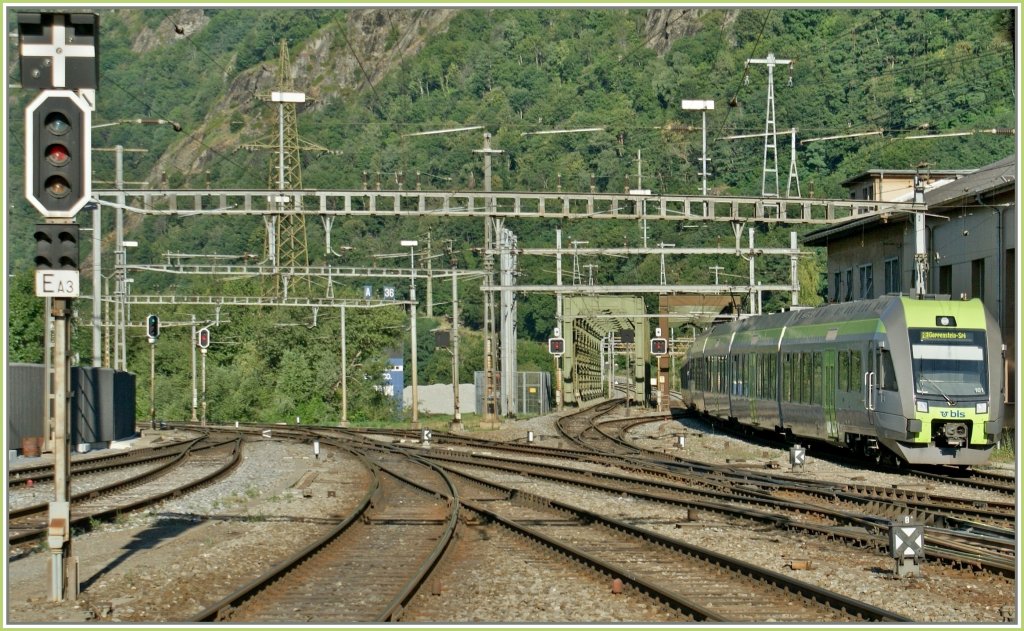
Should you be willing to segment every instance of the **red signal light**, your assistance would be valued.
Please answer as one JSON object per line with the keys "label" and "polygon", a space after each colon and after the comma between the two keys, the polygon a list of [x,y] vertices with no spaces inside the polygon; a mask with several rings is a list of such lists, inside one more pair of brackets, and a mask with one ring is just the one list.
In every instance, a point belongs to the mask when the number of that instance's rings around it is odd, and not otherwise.
{"label": "red signal light", "polygon": [[46,148],[46,158],[49,163],[55,166],[64,166],[70,158],[69,152],[66,147],[60,144],[53,144]]}

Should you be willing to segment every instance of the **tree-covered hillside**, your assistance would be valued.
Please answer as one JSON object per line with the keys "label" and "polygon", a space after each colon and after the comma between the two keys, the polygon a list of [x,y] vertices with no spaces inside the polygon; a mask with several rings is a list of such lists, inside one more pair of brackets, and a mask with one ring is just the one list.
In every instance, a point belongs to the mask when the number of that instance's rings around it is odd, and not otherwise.
{"label": "tree-covered hillside", "polygon": [[[774,68],[777,130],[797,129],[797,163],[803,196],[846,198],[840,182],[869,168],[974,168],[1015,152],[1015,137],[989,134],[905,141],[910,134],[1016,128],[1013,11],[1002,9],[563,8],[370,9],[186,8],[101,8],[101,74],[94,124],[153,117],[174,120],[184,128],[119,124],[94,131],[93,146],[145,149],[125,155],[125,179],[151,187],[266,187],[273,155],[240,148],[275,138],[278,111],[262,98],[279,86],[279,42],[287,40],[289,82],[310,97],[297,116],[301,136],[332,151],[304,153],[302,175],[304,188],[415,187],[434,189],[482,189],[481,131],[417,137],[416,132],[480,125],[493,135],[495,190],[617,190],[639,183],[657,193],[694,194],[700,192],[700,113],[680,111],[681,99],[714,99],[716,109],[708,115],[709,189],[717,194],[758,195],[761,191],[763,140],[726,138],[765,131],[767,68],[747,61],[772,54],[793,64]],[[268,420],[300,399],[321,401],[311,416],[329,418],[338,396],[337,352],[319,342],[338,335],[336,321],[295,313],[258,318],[241,311],[227,315],[212,378],[233,415],[260,413]],[[479,268],[482,226],[470,220],[338,218],[330,236],[340,257],[326,251],[322,224],[306,222],[311,264],[390,266],[374,255],[397,252],[396,238],[431,239],[434,255],[447,251],[461,268]],[[38,216],[22,199],[22,110],[32,91],[13,89],[8,98],[8,269],[15,277],[8,333],[12,359],[35,360],[37,305],[13,296],[32,288],[19,280],[32,266],[31,228]],[[257,219],[140,219],[129,214],[129,238],[140,241],[132,260],[156,262],[167,252],[262,255],[265,225]],[[522,247],[552,247],[555,227],[590,246],[640,244],[641,225],[522,220],[509,222]],[[256,283],[140,274],[132,291],[229,293],[265,291]],[[733,242],[730,227],[652,223],[647,228],[649,242],[691,246]],[[655,257],[588,260],[597,282],[657,282],[661,261]],[[665,262],[671,282],[711,283],[711,265],[725,265],[723,272],[745,274],[745,261],[680,256]],[[521,299],[519,333],[526,340],[543,340],[553,323],[553,298],[532,295]],[[469,283],[459,289],[464,325],[477,330],[483,320],[479,292]],[[447,380],[447,354],[432,352],[432,340],[420,352],[421,374]],[[521,282],[552,282],[551,261],[522,257]],[[372,380],[383,364],[382,340],[367,337],[361,367]],[[93,158],[96,187],[111,187],[113,154],[98,151]],[[823,264],[820,253],[800,264],[807,294],[813,297]],[[368,314],[353,330],[401,328],[401,317]],[[159,395],[176,414],[188,408],[188,398],[165,381]],[[789,134],[779,135],[779,172],[784,192],[789,166]],[[758,233],[762,246],[789,246],[788,229]],[[435,284],[436,314],[450,313],[448,282]],[[479,345],[469,338],[463,372],[479,369]],[[527,369],[550,368],[527,344],[520,355]],[[75,333],[83,363],[89,360],[88,327],[80,324]],[[788,277],[788,261],[765,261],[764,274]],[[16,47],[9,42],[9,84],[19,82]],[[233,388],[231,368],[252,376],[253,387]],[[147,361],[144,338],[132,338],[132,357]],[[538,135],[529,132],[601,127],[589,133]],[[799,143],[808,139],[880,131],[880,135]],[[358,296],[361,281],[337,289]],[[169,359],[168,376],[186,379]],[[184,307],[165,316],[187,320]],[[113,219],[104,215],[104,231],[112,230]],[[271,336],[282,344],[254,343]]]}

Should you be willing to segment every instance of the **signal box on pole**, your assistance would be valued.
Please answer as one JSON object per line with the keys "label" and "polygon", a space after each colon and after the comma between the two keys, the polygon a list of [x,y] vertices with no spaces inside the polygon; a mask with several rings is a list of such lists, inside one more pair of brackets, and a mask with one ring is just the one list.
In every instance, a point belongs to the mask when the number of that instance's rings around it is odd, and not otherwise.
{"label": "signal box on pole", "polygon": [[75,93],[68,90],[44,90],[25,109],[26,156],[25,171],[25,197],[44,217],[70,219],[88,202],[91,194],[91,111],[87,102]]}

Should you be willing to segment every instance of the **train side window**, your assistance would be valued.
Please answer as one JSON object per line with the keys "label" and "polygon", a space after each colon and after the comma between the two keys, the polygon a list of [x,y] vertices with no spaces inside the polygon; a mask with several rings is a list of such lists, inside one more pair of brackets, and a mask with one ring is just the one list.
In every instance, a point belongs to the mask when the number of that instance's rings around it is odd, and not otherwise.
{"label": "train side window", "polygon": [[854,350],[851,355],[850,384],[850,390],[854,392],[861,392],[863,389],[863,383],[862,379],[863,375],[862,368],[862,359],[861,354],[858,350]]}
{"label": "train side window", "polygon": [[769,398],[771,394],[770,367],[771,365],[769,356],[762,353],[758,355],[759,362],[760,388],[759,396],[763,399]]}
{"label": "train side window", "polygon": [[881,373],[879,380],[882,389],[889,391],[898,391],[896,376],[892,360],[890,351],[886,350],[880,350],[880,367]]}
{"label": "train side window", "polygon": [[792,352],[789,356],[790,360],[789,362],[787,379],[788,383],[787,390],[787,400],[791,402],[799,401],[799,355]]}
{"label": "train side window", "polygon": [[760,363],[761,385],[761,390],[760,394],[762,399],[766,399],[770,397],[771,393],[770,382],[771,373],[770,372],[771,362],[770,364],[771,357],[764,354],[759,354]]}
{"label": "train side window", "polygon": [[787,353],[783,353],[781,359],[781,399],[784,401],[788,401],[789,375],[790,363],[789,354]]}
{"label": "train side window", "polygon": [[802,362],[801,363],[802,353],[793,353],[793,369],[792,376],[793,376],[791,400],[794,402],[800,402],[802,389],[801,386],[803,377],[801,368]]}
{"label": "train side window", "polygon": [[823,378],[822,374],[823,368],[822,353],[812,353],[812,381],[811,379],[812,388],[810,400],[811,404],[821,404],[822,400]]}
{"label": "train side window", "polygon": [[751,389],[751,393],[754,398],[760,398],[762,393],[761,381],[763,377],[761,357],[761,353],[755,353],[751,355],[752,378]]}
{"label": "train side window", "polygon": [[785,401],[792,401],[792,395],[791,397],[793,379],[792,374],[792,354],[786,353],[783,359],[783,374],[782,397]]}
{"label": "train side window", "polygon": [[801,403],[805,403],[809,390],[809,364],[806,353],[799,353],[798,358],[799,363],[798,370],[798,390],[795,396],[795,400]]}
{"label": "train side window", "polygon": [[839,365],[838,376],[839,380],[838,389],[844,391],[851,391],[850,382],[850,355],[848,351],[838,351],[838,361]]}

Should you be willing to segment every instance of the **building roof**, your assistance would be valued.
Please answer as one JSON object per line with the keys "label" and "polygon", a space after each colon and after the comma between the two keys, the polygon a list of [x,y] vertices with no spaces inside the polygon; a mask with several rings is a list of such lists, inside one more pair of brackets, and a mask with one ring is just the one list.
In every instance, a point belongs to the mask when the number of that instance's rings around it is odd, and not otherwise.
{"label": "building roof", "polygon": [[[920,169],[870,169],[849,178],[840,184],[845,187],[863,180],[876,177],[883,178],[887,176],[891,176],[912,177],[922,173]],[[929,169],[924,172],[930,179],[962,176],[971,173],[972,170],[955,169],[957,170],[943,170]]]}
{"label": "building roof", "polygon": [[968,198],[973,200],[976,195],[986,193],[996,193],[1015,187],[1015,182],[1017,167],[1017,156],[1013,154],[1003,159],[980,168],[946,185],[935,188],[925,193],[925,202],[929,208],[940,208],[963,198]]}
{"label": "building roof", "polygon": [[[928,208],[940,211],[958,201],[965,198],[973,200],[977,194],[996,193],[1015,187],[1017,165],[1016,154],[972,171],[966,171],[964,176],[925,192],[925,202]],[[884,222],[890,223],[908,221],[910,216],[905,213],[887,214],[872,213],[837,224],[820,228],[809,232],[803,238],[803,245],[808,246],[826,246],[830,241]],[[932,171],[933,175],[940,172]]]}

